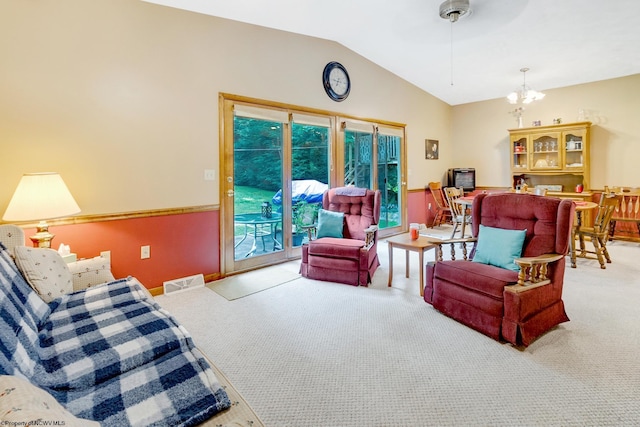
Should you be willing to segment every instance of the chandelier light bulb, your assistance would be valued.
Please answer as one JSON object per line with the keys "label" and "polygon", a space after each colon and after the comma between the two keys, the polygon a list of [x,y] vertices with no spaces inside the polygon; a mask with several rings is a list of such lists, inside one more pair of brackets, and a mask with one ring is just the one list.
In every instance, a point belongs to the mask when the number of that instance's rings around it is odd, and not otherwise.
{"label": "chandelier light bulb", "polygon": [[536,91],[532,89],[526,85],[526,72],[529,71],[529,68],[523,68],[519,70],[523,73],[523,83],[521,88],[509,94],[507,98],[510,104],[516,104],[520,103],[524,104],[528,104],[534,101],[540,100],[544,98],[545,94],[541,92]]}

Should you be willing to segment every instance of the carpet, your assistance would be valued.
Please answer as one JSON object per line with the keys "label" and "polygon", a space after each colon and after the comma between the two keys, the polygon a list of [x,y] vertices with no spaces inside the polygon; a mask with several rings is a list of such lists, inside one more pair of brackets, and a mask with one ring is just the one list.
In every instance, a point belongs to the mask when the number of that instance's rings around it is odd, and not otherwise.
{"label": "carpet", "polygon": [[251,295],[300,278],[301,277],[295,266],[289,263],[268,267],[245,273],[227,277],[218,281],[207,283],[206,287],[212,290],[230,301]]}
{"label": "carpet", "polygon": [[[197,345],[212,359],[269,427],[506,426],[578,426],[637,426],[640,415],[638,355],[640,351],[640,323],[637,316],[640,299],[639,244],[615,241],[607,246],[614,262],[603,271],[596,260],[578,259],[578,268],[566,268],[564,300],[571,321],[554,328],[525,349],[497,342],[437,312],[419,297],[417,253],[411,252],[410,278],[404,278],[404,256],[394,256],[394,287],[388,288],[388,245],[382,240],[378,247],[381,265],[368,288],[300,278],[233,303],[203,287],[172,296],[158,296],[156,300],[187,328]],[[291,263],[291,271],[299,268],[299,261]],[[451,227],[442,227],[442,233],[451,232]]]}

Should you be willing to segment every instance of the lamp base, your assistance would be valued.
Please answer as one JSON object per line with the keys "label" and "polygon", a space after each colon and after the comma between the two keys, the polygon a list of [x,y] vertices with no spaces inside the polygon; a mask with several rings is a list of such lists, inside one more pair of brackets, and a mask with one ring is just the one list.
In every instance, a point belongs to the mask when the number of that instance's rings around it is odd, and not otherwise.
{"label": "lamp base", "polygon": [[49,233],[48,229],[48,225],[45,221],[41,221],[38,225],[36,231],[37,231],[35,235],[29,237],[32,242],[34,247],[45,248],[51,248],[51,241],[56,235]]}

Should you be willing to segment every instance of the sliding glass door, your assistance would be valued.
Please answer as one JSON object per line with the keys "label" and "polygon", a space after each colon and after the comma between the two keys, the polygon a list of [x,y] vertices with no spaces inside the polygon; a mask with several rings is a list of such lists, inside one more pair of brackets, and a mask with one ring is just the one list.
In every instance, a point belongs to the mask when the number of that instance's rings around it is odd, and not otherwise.
{"label": "sliding glass door", "polygon": [[402,173],[403,133],[402,129],[357,122],[345,121],[342,127],[344,131],[343,155],[344,179],[344,184],[368,188],[381,191],[381,217],[379,225],[383,234],[390,234],[401,231],[403,220],[403,186]]}
{"label": "sliding glass door", "polygon": [[405,186],[403,180],[404,127],[377,124],[370,121],[345,120],[336,115],[271,103],[257,103],[242,97],[220,96],[222,141],[220,154],[221,173],[221,271],[223,275],[268,265],[299,257],[310,226],[316,223],[324,191],[330,187],[352,185],[381,191],[382,204],[381,208],[380,237],[406,230]]}
{"label": "sliding glass door", "polygon": [[329,118],[231,102],[224,102],[225,146],[223,153],[225,177],[223,183],[222,236],[224,251],[222,255],[224,273],[242,271],[300,256],[300,247],[306,240],[308,226],[313,224],[322,200],[322,195],[329,185],[329,155],[331,122]]}

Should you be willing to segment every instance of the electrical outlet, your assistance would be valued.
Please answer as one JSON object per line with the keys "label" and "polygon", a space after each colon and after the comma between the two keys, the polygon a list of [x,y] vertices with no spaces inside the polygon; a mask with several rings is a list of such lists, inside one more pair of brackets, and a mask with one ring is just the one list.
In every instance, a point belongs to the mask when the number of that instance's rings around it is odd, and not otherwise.
{"label": "electrical outlet", "polygon": [[428,209],[431,210],[432,206],[432,205],[430,202],[428,205]]}
{"label": "electrical outlet", "polygon": [[215,181],[215,170],[211,169],[205,169],[204,172],[204,180],[207,181]]}
{"label": "electrical outlet", "polygon": [[101,251],[100,254],[100,256],[110,261],[111,253],[110,251]]}
{"label": "electrical outlet", "polygon": [[144,245],[146,246],[141,246],[141,259],[146,259],[150,258],[150,246],[148,245]]}

